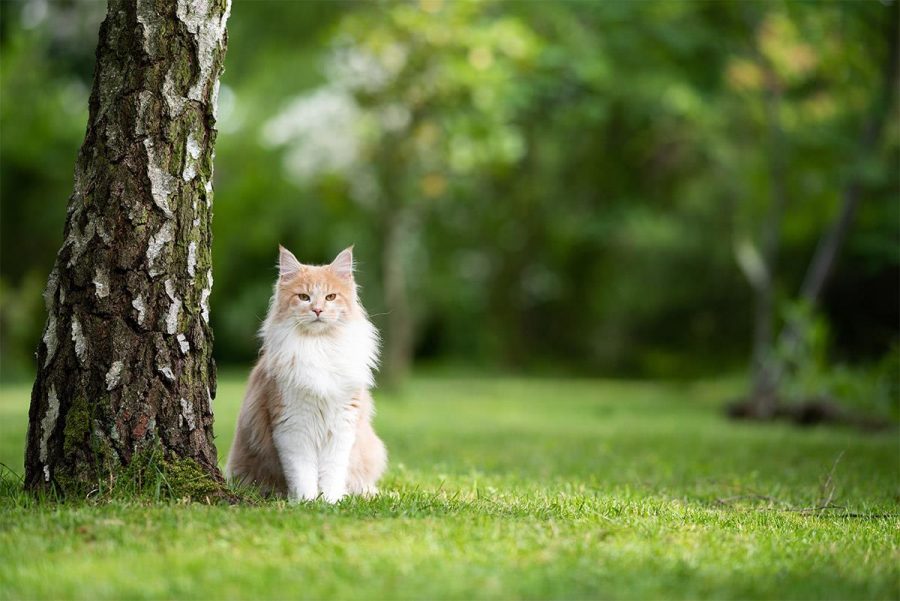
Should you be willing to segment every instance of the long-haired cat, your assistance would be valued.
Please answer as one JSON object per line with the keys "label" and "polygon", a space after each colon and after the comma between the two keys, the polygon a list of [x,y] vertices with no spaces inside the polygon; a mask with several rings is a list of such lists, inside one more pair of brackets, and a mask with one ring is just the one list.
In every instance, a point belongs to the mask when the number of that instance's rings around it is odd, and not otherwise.
{"label": "long-haired cat", "polygon": [[369,391],[374,385],[373,372],[378,360],[378,334],[358,299],[353,273],[352,247],[341,252],[329,266],[302,265],[292,253],[280,246],[279,275],[265,322],[261,329],[262,347],[258,361],[251,374],[225,472],[232,481],[258,485],[263,491],[285,495],[292,500],[312,500],[320,496],[333,504],[348,494],[372,495],[377,492],[376,484],[387,464],[386,448],[372,429],[373,401]]}

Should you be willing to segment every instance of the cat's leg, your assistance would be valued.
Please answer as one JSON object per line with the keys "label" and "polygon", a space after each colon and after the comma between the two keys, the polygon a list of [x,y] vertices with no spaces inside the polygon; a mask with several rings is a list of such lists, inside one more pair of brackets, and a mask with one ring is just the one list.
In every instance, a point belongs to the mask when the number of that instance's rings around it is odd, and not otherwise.
{"label": "cat's leg", "polygon": [[387,454],[384,444],[376,434],[368,421],[361,421],[357,430],[356,441],[351,452],[350,465],[348,475],[348,493],[370,497],[378,494],[377,482],[385,470],[387,462]]}
{"label": "cat's leg", "polygon": [[356,426],[356,435],[354,445],[351,451],[347,485],[349,494],[354,494],[370,497],[378,494],[377,482],[385,470],[387,462],[387,454],[384,444],[374,432],[371,421],[374,410],[371,394],[366,390],[361,390],[355,398],[359,407],[360,411]]}
{"label": "cat's leg", "polygon": [[273,438],[284,473],[287,489],[288,498],[292,501],[313,500],[317,498],[319,492],[318,485],[318,477],[319,469],[314,434],[310,432],[308,426],[310,422],[297,415],[293,415],[275,424],[273,428]]}
{"label": "cat's leg", "polygon": [[335,503],[341,500],[347,493],[347,479],[350,453],[355,441],[356,410],[351,406],[342,410],[335,420],[330,434],[322,448],[319,457],[319,485],[324,499],[330,503]]}

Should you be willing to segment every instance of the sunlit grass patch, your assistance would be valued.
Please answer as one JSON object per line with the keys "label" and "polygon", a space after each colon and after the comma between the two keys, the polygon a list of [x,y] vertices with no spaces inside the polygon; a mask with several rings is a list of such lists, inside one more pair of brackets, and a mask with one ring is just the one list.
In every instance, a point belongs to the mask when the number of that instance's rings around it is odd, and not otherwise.
{"label": "sunlit grass patch", "polygon": [[[142,497],[118,497],[109,502],[36,500],[20,491],[19,483],[7,471],[0,486],[0,598],[282,598],[286,597],[461,598],[897,598],[900,594],[900,506],[896,431],[875,435],[840,429],[797,430],[783,425],[755,425],[729,422],[722,417],[718,405],[734,393],[734,382],[710,382],[699,385],[562,380],[417,378],[399,394],[378,394],[377,427],[391,450],[391,467],[375,499],[351,498],[334,507],[321,502],[294,506],[282,500],[251,498],[241,505],[153,502]],[[0,458],[6,465],[20,466],[28,396],[27,387],[0,389],[0,413],[5,417]],[[224,462],[244,384],[241,378],[225,378],[214,403],[220,460]],[[829,509],[818,508],[829,473],[834,487]]]}

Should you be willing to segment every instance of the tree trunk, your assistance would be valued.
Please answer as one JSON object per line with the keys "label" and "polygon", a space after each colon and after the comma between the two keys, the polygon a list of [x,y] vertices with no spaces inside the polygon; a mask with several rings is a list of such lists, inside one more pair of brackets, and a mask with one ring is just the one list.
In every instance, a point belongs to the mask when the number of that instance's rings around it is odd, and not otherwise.
{"label": "tree trunk", "polygon": [[[805,276],[800,293],[802,299],[811,304],[817,303],[826,284],[832,273],[837,257],[854,219],[862,194],[862,183],[859,178],[853,178],[844,189],[841,210],[836,220],[820,240]],[[896,108],[893,100],[900,77],[898,70],[900,63],[898,43],[898,25],[895,17],[890,25],[888,45],[888,57],[884,67],[884,83],[860,136],[859,147],[864,154],[879,145],[887,122]],[[896,17],[897,9],[892,10],[892,16]]]}
{"label": "tree trunk", "polygon": [[[863,183],[856,173],[843,188],[841,208],[834,222],[821,237],[808,267],[799,295],[802,300],[812,306],[817,304],[828,280],[833,271],[842,246],[851,226],[863,193]],[[873,102],[859,138],[857,156],[865,157],[877,148],[894,109],[894,99],[900,78],[900,47],[897,24],[898,8],[896,4],[888,9],[890,13],[885,22],[886,43],[887,51],[883,66],[881,87]],[[755,418],[771,418],[776,412],[778,401],[778,393],[786,367],[772,358],[770,353],[770,359],[759,364],[755,362],[754,388],[746,405],[740,413]],[[798,323],[790,321],[781,328],[777,345],[796,345],[798,336]]]}
{"label": "tree trunk", "polygon": [[400,209],[389,215],[383,227],[382,266],[384,295],[387,309],[386,324],[386,340],[384,358],[384,368],[385,384],[389,387],[394,387],[403,382],[409,374],[412,361],[413,347],[413,318],[407,283],[406,265],[411,223],[414,218],[409,209]]}
{"label": "tree trunk", "polygon": [[194,461],[203,473],[221,482],[213,439],[211,403],[216,387],[208,304],[211,287],[211,202],[216,99],[226,46],[225,26],[230,7],[228,0],[136,0],[111,0],[100,31],[86,136],[75,165],[74,189],[68,205],[65,236],[45,292],[48,321],[37,353],[38,369],[31,400],[25,464],[27,488],[55,487],[65,493],[82,491],[110,481],[142,453],[161,449],[166,459]]}
{"label": "tree trunk", "polygon": [[777,391],[770,376],[774,339],[773,331],[775,316],[775,277],[777,273],[780,250],[782,219],[787,202],[785,141],[779,113],[781,100],[779,84],[773,80],[766,94],[766,117],[770,138],[769,165],[771,188],[771,203],[769,213],[763,225],[762,238],[762,253],[765,269],[765,277],[759,278],[753,287],[755,295],[753,355],[752,359],[754,408],[759,417],[772,417],[777,407]]}

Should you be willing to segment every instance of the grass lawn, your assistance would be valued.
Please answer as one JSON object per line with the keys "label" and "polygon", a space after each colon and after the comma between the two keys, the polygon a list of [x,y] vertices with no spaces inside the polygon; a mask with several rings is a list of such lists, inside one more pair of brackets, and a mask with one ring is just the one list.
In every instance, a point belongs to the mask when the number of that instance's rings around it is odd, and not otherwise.
{"label": "grass lawn", "polygon": [[[897,430],[876,435],[831,428],[800,430],[784,425],[752,425],[725,421],[718,404],[738,391],[739,382],[680,384],[571,380],[417,378],[413,380],[402,394],[379,394],[377,426],[391,452],[391,465],[378,499],[346,501],[334,508],[321,504],[294,506],[275,500],[259,506],[215,506],[118,501],[108,505],[36,503],[6,486],[0,498],[0,598],[200,598],[669,598],[900,599],[900,441]],[[0,461],[21,470],[29,391],[27,386],[0,387]],[[215,404],[220,460],[224,463],[244,385],[242,377],[223,378]],[[829,495],[822,482],[832,472],[832,510],[805,512]]]}

